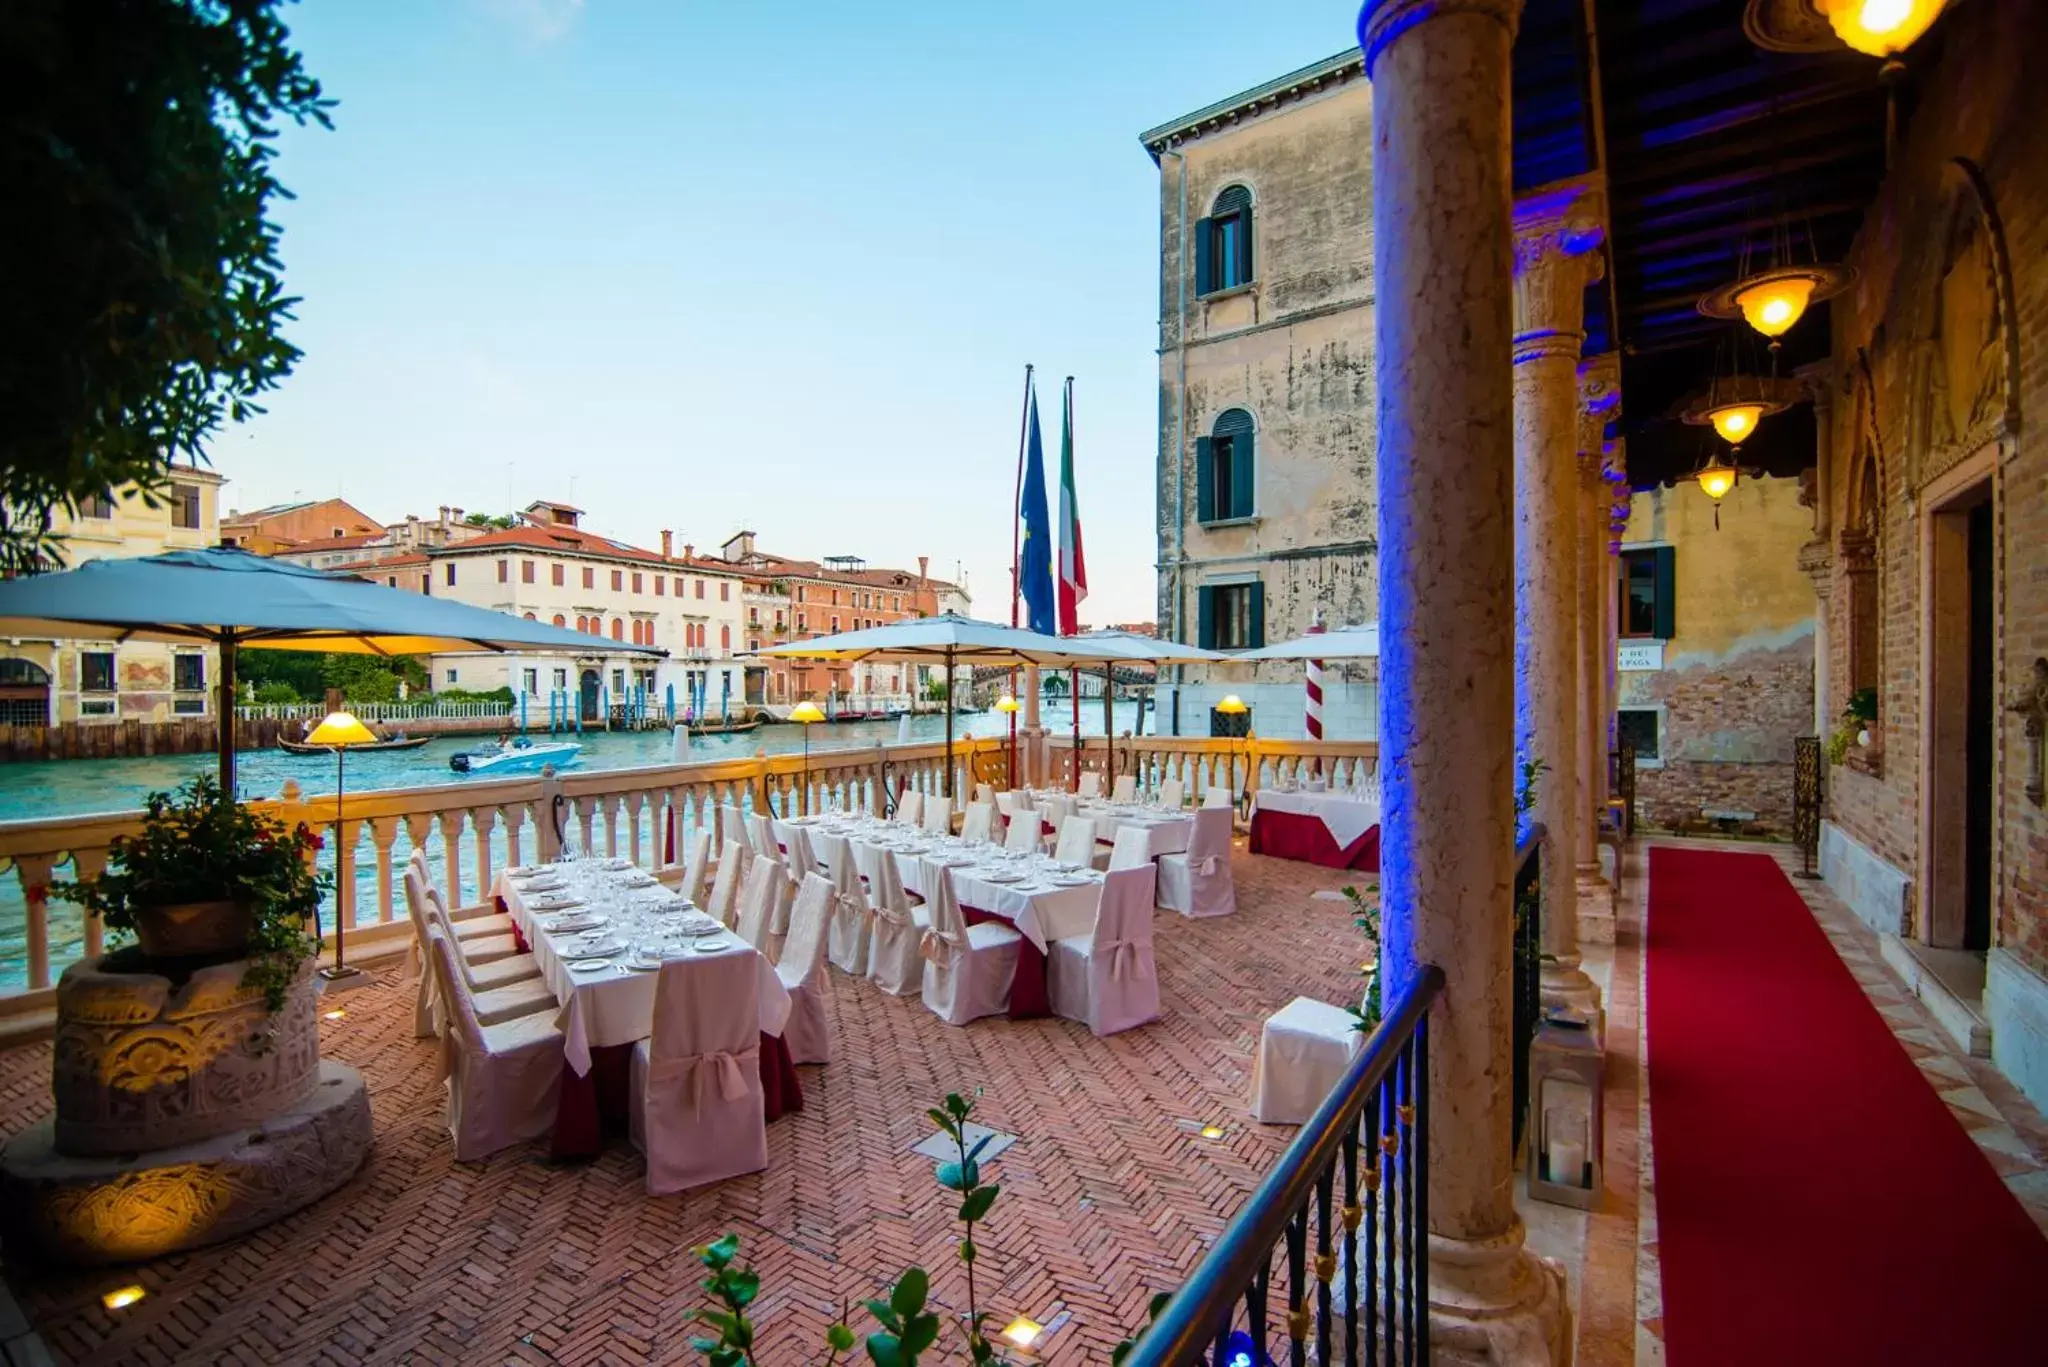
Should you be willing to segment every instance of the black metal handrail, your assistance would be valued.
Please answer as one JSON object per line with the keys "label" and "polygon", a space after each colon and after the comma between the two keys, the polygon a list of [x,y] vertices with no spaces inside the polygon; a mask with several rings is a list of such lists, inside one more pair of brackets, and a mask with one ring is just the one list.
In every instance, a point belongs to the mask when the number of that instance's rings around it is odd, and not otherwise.
{"label": "black metal handrail", "polygon": [[[1346,1364],[1424,1363],[1428,1362],[1428,1164],[1427,1017],[1445,982],[1441,969],[1429,965],[1365,1042],[1335,1087],[1126,1359],[1126,1367],[1187,1367],[1207,1361],[1223,1367],[1232,1333],[1247,1333],[1255,1346],[1254,1364],[1276,1361],[1267,1334],[1276,1252],[1287,1267],[1281,1314],[1294,1367],[1305,1365],[1312,1330],[1318,1363],[1333,1363],[1333,1338],[1341,1329]],[[1335,1310],[1332,1283],[1341,1273],[1345,1280],[1342,1311]],[[1334,1206],[1340,1170],[1343,1202]]]}
{"label": "black metal handrail", "polygon": [[1514,951],[1513,978],[1513,1101],[1512,1146],[1519,1153],[1528,1108],[1530,1073],[1530,1049],[1541,1018],[1542,906],[1542,845],[1546,828],[1535,822],[1517,845],[1513,881]]}

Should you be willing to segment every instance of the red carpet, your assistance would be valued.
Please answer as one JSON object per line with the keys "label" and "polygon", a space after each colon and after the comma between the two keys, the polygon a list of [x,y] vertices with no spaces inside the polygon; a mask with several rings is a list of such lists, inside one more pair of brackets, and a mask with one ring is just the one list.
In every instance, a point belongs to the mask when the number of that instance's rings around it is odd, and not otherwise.
{"label": "red carpet", "polygon": [[2042,1309],[2048,1302],[2048,1243],[1892,1035],[1774,860],[1765,855],[1657,848],[1651,851],[1647,1000],[1649,1075],[1667,1355],[1670,1367],[1772,1367],[1776,1364],[2048,1364]]}

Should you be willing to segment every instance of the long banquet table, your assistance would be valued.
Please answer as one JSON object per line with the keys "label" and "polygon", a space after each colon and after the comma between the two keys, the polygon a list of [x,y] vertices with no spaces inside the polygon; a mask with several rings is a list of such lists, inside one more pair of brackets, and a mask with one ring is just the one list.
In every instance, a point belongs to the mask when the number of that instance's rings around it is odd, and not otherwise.
{"label": "long banquet table", "polygon": [[1135,827],[1146,833],[1146,858],[1155,860],[1162,855],[1187,852],[1192,838],[1194,822],[1191,814],[1142,803],[1117,803],[1106,799],[1074,797],[1070,795],[1034,791],[1031,795],[1035,806],[1049,822],[1057,799],[1071,802],[1075,814],[1087,816],[1093,821],[1098,843],[1113,844],[1122,828]]}
{"label": "long banquet table", "polygon": [[1255,793],[1251,817],[1249,847],[1252,852],[1334,868],[1374,872],[1379,870],[1380,808],[1375,798],[1342,792],[1287,791],[1262,788]]}
{"label": "long banquet table", "polygon": [[[608,916],[628,942],[636,938],[632,917],[688,908],[661,885],[626,887],[645,878],[626,861],[583,860],[498,875],[493,891],[535,958],[543,980],[562,1005],[556,1021],[564,1033],[565,1068],[553,1140],[557,1157],[588,1156],[601,1151],[605,1128],[622,1126],[626,1116],[632,1047],[651,1034],[658,972],[634,970],[615,958],[606,969],[585,973],[570,969],[572,931],[552,932],[547,923],[572,911],[587,910]],[[720,982],[750,974],[755,980],[761,1037],[760,1062],[766,1119],[803,1108],[802,1092],[782,1033],[791,1010],[791,1000],[769,960],[734,934],[723,932],[704,940],[717,946],[709,954],[720,966]],[[558,881],[569,903],[538,909],[530,904],[541,899],[528,891]]]}

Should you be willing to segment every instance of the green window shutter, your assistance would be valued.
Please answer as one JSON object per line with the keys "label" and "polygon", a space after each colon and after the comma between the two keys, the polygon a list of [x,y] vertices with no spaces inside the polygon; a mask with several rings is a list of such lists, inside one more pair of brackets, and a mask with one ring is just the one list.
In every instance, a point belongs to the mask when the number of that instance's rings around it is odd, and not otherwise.
{"label": "green window shutter", "polygon": [[1656,638],[1669,641],[1675,634],[1675,548],[1668,546],[1654,548],[1655,621],[1653,633]]}
{"label": "green window shutter", "polygon": [[1214,649],[1215,630],[1212,611],[1213,599],[1213,590],[1205,587],[1197,589],[1197,646],[1202,649]]}
{"label": "green window shutter", "polygon": [[1213,292],[1215,273],[1212,258],[1212,219],[1204,217],[1194,223],[1194,290],[1197,295]]}
{"label": "green window shutter", "polygon": [[1205,436],[1196,438],[1195,457],[1197,468],[1198,498],[1198,522],[1207,523],[1217,520],[1216,505],[1216,491],[1214,486],[1213,449],[1211,439]]}
{"label": "green window shutter", "polygon": [[1265,646],[1265,591],[1263,582],[1255,582],[1249,586],[1248,645],[1254,649]]}
{"label": "green window shutter", "polygon": [[1253,432],[1248,427],[1233,438],[1231,469],[1230,516],[1238,518],[1251,517],[1254,511],[1255,441]]}
{"label": "green window shutter", "polygon": [[1240,284],[1250,284],[1253,280],[1253,217],[1248,207],[1240,216],[1237,240],[1237,279]]}

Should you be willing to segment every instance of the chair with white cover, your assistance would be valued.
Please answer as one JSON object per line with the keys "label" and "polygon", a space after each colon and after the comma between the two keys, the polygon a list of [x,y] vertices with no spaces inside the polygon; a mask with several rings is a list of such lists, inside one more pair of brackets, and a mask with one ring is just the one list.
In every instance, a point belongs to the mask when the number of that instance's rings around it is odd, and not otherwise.
{"label": "chair with white cover", "polygon": [[647,1158],[646,1188],[650,1195],[661,1195],[764,1169],[768,1163],[763,1092],[760,1077],[759,980],[753,971],[734,972],[731,954],[676,959],[662,965],[655,990],[651,1035],[636,1042],[631,1059],[629,1115],[631,1141]]}
{"label": "chair with white cover", "polygon": [[[805,877],[818,871],[820,861],[817,855],[815,843],[809,827],[793,826],[789,828],[786,849],[781,857],[789,890],[784,900],[785,908],[792,905]],[[776,933],[786,934],[788,930],[787,919],[778,917],[780,923],[774,927]]]}
{"label": "chair with white cover", "polygon": [[824,1064],[831,1060],[832,1048],[824,1003],[832,988],[826,965],[827,920],[833,895],[832,882],[815,872],[804,878],[790,915],[788,939],[775,969],[784,988],[791,994],[792,1008],[783,1035],[795,1064]]}
{"label": "chair with white cover", "polygon": [[408,943],[407,972],[417,974],[414,1020],[415,1038],[432,1038],[439,1032],[439,1007],[434,974],[429,958],[431,916],[424,883],[414,867],[409,863],[403,876],[405,901],[413,927],[413,939]]}
{"label": "chair with white cover", "polygon": [[1104,877],[1093,927],[1088,935],[1053,940],[1048,961],[1048,992],[1053,1014],[1086,1024],[1097,1037],[1117,1033],[1159,1017],[1159,997],[1152,930],[1155,871],[1149,866],[1112,871]]}
{"label": "chair with white cover", "polygon": [[962,840],[973,842],[987,842],[992,840],[994,831],[995,809],[993,802],[977,800],[966,809],[960,834]]}
{"label": "chair with white cover", "polygon": [[1150,846],[1150,833],[1145,827],[1134,824],[1119,825],[1108,865],[1110,871],[1147,866],[1151,863]]}
{"label": "chair with white cover", "polygon": [[990,783],[982,781],[976,783],[973,795],[973,802],[995,804],[995,791]]}
{"label": "chair with white cover", "polygon": [[[746,862],[746,848],[734,840],[727,840],[707,900],[701,903],[701,909],[714,918],[728,925],[733,921],[735,896]],[[764,860],[769,864],[772,868],[776,866],[776,861]]]}
{"label": "chair with white cover", "polygon": [[1007,1013],[1022,937],[1011,925],[995,922],[967,925],[952,887],[949,868],[941,859],[926,859],[920,872],[930,927],[923,935],[921,953],[925,961],[921,994],[926,1005],[946,1024],[960,1026],[978,1018]]}
{"label": "chair with white cover", "polygon": [[1202,804],[1204,808],[1215,807],[1230,807],[1234,805],[1232,794],[1227,786],[1213,784],[1204,791]]}
{"label": "chair with white cover", "polygon": [[1130,803],[1136,800],[1137,791],[1135,774],[1124,774],[1116,777],[1112,786],[1112,800],[1118,803]]}
{"label": "chair with white cover", "polygon": [[757,950],[772,959],[773,921],[777,910],[784,880],[779,863],[767,860],[757,860],[748,871],[738,901],[736,932]]}
{"label": "chair with white cover", "polygon": [[722,852],[726,841],[739,841],[744,847],[748,840],[745,815],[736,802],[728,801],[717,808],[717,826],[716,847]]}
{"label": "chair with white cover", "polygon": [[1253,1117],[1261,1123],[1304,1124],[1341,1078],[1364,1037],[1357,1029],[1357,1019],[1341,1008],[1299,996],[1264,1022],[1251,1080]]}
{"label": "chair with white cover", "polygon": [[[423,892],[428,920],[449,938],[459,974],[473,994],[485,994],[515,985],[527,985],[527,997],[533,997],[532,986],[541,983],[541,970],[536,956],[529,952],[498,956],[481,962],[466,957],[464,943],[454,939],[452,927],[440,889],[428,887]],[[509,999],[494,999],[494,1005],[503,1006]]]}
{"label": "chair with white cover", "polygon": [[1102,791],[1102,776],[1100,771],[1084,771],[1078,778],[1077,795],[1084,798],[1100,798]]}
{"label": "chair with white cover", "polygon": [[766,813],[752,813],[747,818],[747,830],[752,851],[757,857],[780,858],[782,850],[774,834],[772,819]]}
{"label": "chair with white cover", "polygon": [[564,1035],[549,1012],[525,1015],[491,1026],[479,1021],[470,993],[458,974],[453,946],[438,924],[429,928],[429,954],[441,1000],[447,1004],[447,1027],[442,1040],[442,1072],[448,1088],[448,1122],[457,1161],[477,1161],[501,1149],[548,1134],[555,1119],[564,1061]]}
{"label": "chair with white cover", "polygon": [[903,824],[917,825],[923,810],[923,795],[916,789],[907,788],[899,793],[892,819]]}
{"label": "chair with white cover", "polygon": [[1228,808],[1205,807],[1195,812],[1193,832],[1187,852],[1162,855],[1159,859],[1159,906],[1192,917],[1230,915],[1236,911],[1234,880],[1230,859],[1234,812]]}
{"label": "chair with white cover", "polygon": [[1023,805],[1020,810],[1013,812],[1004,843],[1008,850],[1038,852],[1042,847],[1042,818],[1036,809]]}
{"label": "chair with white cover", "polygon": [[676,890],[694,905],[702,906],[707,893],[710,874],[713,833],[709,828],[699,828],[688,838],[685,862],[681,866],[681,879],[676,885]]}
{"label": "chair with white cover", "polygon": [[920,992],[923,975],[922,940],[931,923],[923,906],[913,904],[905,891],[893,850],[863,843],[853,846],[866,881],[873,934],[869,952],[869,977],[883,991],[899,998]]}
{"label": "chair with white cover", "polygon": [[1096,832],[1094,818],[1084,815],[1069,815],[1061,822],[1054,857],[1059,861],[1084,868],[1091,867],[1096,849]]}
{"label": "chair with white cover", "polygon": [[856,859],[853,842],[841,835],[820,834],[818,842],[828,868],[833,897],[829,923],[828,961],[835,967],[855,976],[865,976],[869,966],[869,954],[873,931],[872,915],[861,882],[863,867]]}
{"label": "chair with white cover", "polygon": [[926,797],[920,827],[925,832],[950,836],[953,805],[950,797],[934,794]]}
{"label": "chair with white cover", "polygon": [[1185,790],[1183,781],[1177,777],[1168,777],[1160,783],[1158,791],[1158,804],[1170,810],[1177,810],[1183,807],[1185,802]]}
{"label": "chair with white cover", "polygon": [[[472,947],[477,954],[490,955],[504,945],[491,937],[511,937],[514,932],[513,920],[509,915],[498,910],[494,899],[473,906],[450,908],[450,928],[458,942]],[[408,860],[408,867],[417,870],[422,888],[430,886],[432,881],[424,850],[416,847]]]}
{"label": "chair with white cover", "polygon": [[1017,789],[1005,789],[995,795],[998,810],[1006,820],[1013,818],[1019,810],[1031,809],[1026,793]]}

